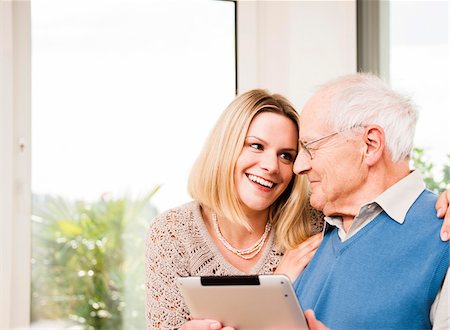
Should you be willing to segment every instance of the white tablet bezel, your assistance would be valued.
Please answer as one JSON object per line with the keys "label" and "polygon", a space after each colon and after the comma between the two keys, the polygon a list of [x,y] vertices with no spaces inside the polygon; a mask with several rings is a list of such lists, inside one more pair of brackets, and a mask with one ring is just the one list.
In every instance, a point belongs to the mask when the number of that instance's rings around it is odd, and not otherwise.
{"label": "white tablet bezel", "polygon": [[182,294],[193,318],[219,320],[223,325],[232,326],[239,330],[258,329],[308,329],[305,318],[290,281],[285,275],[274,275],[227,276],[221,277],[206,276],[202,277],[181,277],[176,279],[176,283]]}

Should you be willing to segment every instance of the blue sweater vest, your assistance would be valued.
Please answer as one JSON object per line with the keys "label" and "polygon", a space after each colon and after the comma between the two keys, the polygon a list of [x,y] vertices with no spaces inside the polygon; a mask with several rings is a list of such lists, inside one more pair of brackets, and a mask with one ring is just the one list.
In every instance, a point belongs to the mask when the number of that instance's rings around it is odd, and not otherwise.
{"label": "blue sweater vest", "polygon": [[314,309],[317,318],[333,330],[340,329],[424,329],[431,328],[429,317],[430,308],[442,283],[450,263],[449,244],[440,240],[439,234],[442,221],[437,220],[435,208],[436,195],[424,190],[409,210],[404,223],[400,225],[383,212],[347,241],[341,242],[335,228],[327,232],[322,243],[311,262],[294,284],[295,291],[303,309]]}

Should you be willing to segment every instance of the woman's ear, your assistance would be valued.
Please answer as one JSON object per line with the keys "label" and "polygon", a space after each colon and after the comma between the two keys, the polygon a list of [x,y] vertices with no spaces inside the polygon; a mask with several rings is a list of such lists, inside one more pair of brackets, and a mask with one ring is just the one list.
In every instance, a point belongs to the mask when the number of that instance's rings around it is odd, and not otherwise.
{"label": "woman's ear", "polygon": [[364,142],[366,147],[364,156],[367,164],[371,166],[377,163],[379,159],[383,156],[383,153],[385,149],[385,134],[383,128],[377,125],[371,125],[366,127],[364,135]]}

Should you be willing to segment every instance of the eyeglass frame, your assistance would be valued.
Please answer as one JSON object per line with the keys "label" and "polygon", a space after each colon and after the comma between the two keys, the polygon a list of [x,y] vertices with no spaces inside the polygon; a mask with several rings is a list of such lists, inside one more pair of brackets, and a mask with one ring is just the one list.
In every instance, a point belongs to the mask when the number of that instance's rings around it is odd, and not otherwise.
{"label": "eyeglass frame", "polygon": [[313,156],[310,149],[308,147],[312,144],[316,143],[323,140],[334,136],[345,131],[350,130],[356,128],[367,127],[362,125],[358,125],[356,126],[352,126],[348,128],[332,133],[314,140],[309,142],[305,144],[301,141],[301,139],[298,140],[300,145],[300,148],[299,155],[302,150],[305,150],[307,154],[312,161],[313,157]]}

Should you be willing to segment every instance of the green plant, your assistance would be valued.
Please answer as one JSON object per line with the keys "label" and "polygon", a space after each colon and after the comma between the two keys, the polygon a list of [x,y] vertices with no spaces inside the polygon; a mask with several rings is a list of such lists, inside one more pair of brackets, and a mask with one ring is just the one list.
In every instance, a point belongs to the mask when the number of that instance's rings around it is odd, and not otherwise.
{"label": "green plant", "polygon": [[32,320],[69,320],[85,329],[122,329],[125,323],[127,329],[145,329],[144,305],[144,238],[148,221],[156,215],[156,210],[149,202],[158,188],[141,198],[133,200],[125,198],[109,199],[104,197],[97,201],[90,203],[82,201],[70,201],[60,197],[33,195],[33,208],[32,297]]}
{"label": "green plant", "polygon": [[414,168],[420,171],[424,179],[426,185],[428,189],[436,193],[440,193],[449,187],[450,181],[450,154],[447,155],[447,163],[443,165],[442,173],[442,177],[436,177],[435,169],[435,165],[427,158],[424,150],[420,148],[414,148],[412,154],[411,160]]}

